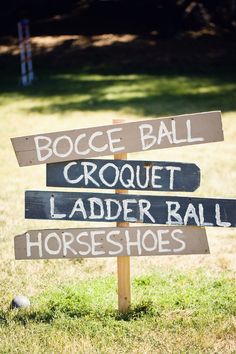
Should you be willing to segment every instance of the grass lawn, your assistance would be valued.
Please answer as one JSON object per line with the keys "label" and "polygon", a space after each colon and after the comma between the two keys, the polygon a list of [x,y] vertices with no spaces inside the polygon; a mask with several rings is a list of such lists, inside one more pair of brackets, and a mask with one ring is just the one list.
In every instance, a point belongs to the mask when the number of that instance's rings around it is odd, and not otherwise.
{"label": "grass lawn", "polygon": [[[87,70],[79,71],[69,69],[65,72],[42,71],[34,85],[28,88],[20,88],[15,75],[3,76],[0,85],[0,104],[1,128],[0,151],[1,168],[0,173],[2,189],[0,195],[0,353],[198,353],[236,353],[236,284],[235,280],[236,264],[236,237],[234,229],[207,228],[211,255],[160,257],[133,257],[131,261],[132,275],[132,307],[129,313],[123,316],[116,311],[117,302],[116,281],[116,259],[57,260],[53,261],[14,261],[13,237],[30,229],[74,227],[109,226],[113,224],[81,223],[77,222],[24,220],[24,190],[29,189],[45,189],[45,166],[19,168],[9,138],[16,136],[110,124],[114,118],[123,118],[129,121],[185,113],[191,113],[210,110],[222,110],[225,142],[129,154],[130,159],[179,161],[196,163],[201,169],[201,186],[193,195],[235,198],[236,164],[236,75],[220,71],[216,74],[206,72],[198,75],[189,73],[119,74],[91,73]],[[10,310],[9,305],[13,296],[19,294],[28,296],[32,304],[29,310]],[[178,193],[185,196],[189,193]]]}
{"label": "grass lawn", "polygon": [[157,353],[170,352],[183,353],[216,352],[230,352],[233,348],[235,324],[232,317],[236,314],[235,291],[235,280],[228,274],[222,274],[217,277],[206,275],[203,270],[195,272],[164,272],[156,272],[147,276],[137,277],[133,280],[134,302],[131,311],[124,315],[119,314],[114,309],[116,305],[116,291],[114,275],[103,279],[98,278],[75,285],[64,285],[47,291],[33,298],[32,310],[26,311],[0,311],[2,321],[1,332],[2,352],[25,353],[30,346],[31,352],[106,353]]}

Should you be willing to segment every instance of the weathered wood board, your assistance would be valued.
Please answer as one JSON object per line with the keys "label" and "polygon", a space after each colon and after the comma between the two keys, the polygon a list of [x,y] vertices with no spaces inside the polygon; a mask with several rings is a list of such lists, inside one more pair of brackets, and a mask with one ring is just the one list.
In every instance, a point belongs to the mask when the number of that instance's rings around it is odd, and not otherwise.
{"label": "weathered wood board", "polygon": [[220,141],[224,140],[222,128],[221,114],[218,110],[213,112],[199,113],[182,115],[164,118],[140,121],[129,123],[89,128],[19,137],[11,139],[19,165],[24,166],[74,160],[82,158],[86,158],[109,155],[124,152],[128,152],[144,151],[152,149],[158,149]]}
{"label": "weathered wood board", "polygon": [[139,256],[172,255],[201,254],[209,253],[209,248],[205,230],[204,228],[188,227],[176,227],[168,226],[160,227],[151,226],[147,227],[109,228],[66,229],[36,230],[26,232],[25,234],[16,236],[14,240],[15,259],[38,259],[61,258],[109,257],[122,256]]}
{"label": "weathered wood board", "polygon": [[26,191],[25,196],[25,218],[30,219],[69,220],[113,222],[129,222],[177,225],[211,226],[228,227],[236,227],[236,199],[230,199],[208,198],[164,196],[136,195],[123,195],[96,193],[63,192],[49,191]]}
{"label": "weathered wood board", "polygon": [[76,161],[47,164],[47,186],[60,187],[112,189],[147,190],[174,191],[194,191],[200,186],[200,169],[194,164],[189,163],[142,161],[112,160],[97,160],[78,160]]}

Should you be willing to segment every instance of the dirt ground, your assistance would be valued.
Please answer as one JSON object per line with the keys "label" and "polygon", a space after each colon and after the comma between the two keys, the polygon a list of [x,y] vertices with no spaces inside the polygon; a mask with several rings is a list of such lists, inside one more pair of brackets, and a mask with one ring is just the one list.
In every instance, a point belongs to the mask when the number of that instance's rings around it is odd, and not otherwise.
{"label": "dirt ground", "polygon": [[[155,31],[147,35],[128,34],[109,34],[111,33],[96,35],[60,35],[54,36],[50,35],[34,36],[32,31],[31,42],[35,66],[47,66],[48,69],[53,68],[65,68],[68,66],[80,69],[89,67],[95,70],[131,71],[150,72],[157,71],[163,68],[167,68],[173,72],[179,69],[200,71],[217,69],[218,66],[225,68],[233,68],[236,58],[236,42],[233,36],[229,36],[223,37],[212,30],[208,29],[197,32],[189,32],[171,39],[161,39]],[[19,64],[19,50],[17,37],[11,37],[10,36],[0,38],[0,64],[9,70],[10,66]]]}

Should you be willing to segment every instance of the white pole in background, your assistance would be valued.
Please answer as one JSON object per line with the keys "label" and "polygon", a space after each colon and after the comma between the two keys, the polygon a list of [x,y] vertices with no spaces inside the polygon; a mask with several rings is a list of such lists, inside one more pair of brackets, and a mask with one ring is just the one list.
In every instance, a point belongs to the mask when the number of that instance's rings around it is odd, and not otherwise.
{"label": "white pole in background", "polygon": [[28,83],[26,71],[26,60],[24,44],[23,33],[22,24],[20,20],[18,23],[18,28],[19,46],[20,50],[21,68],[21,82],[23,86],[27,86]]}
{"label": "white pole in background", "polygon": [[34,80],[34,76],[32,62],[32,54],[30,41],[29,20],[27,19],[22,19],[22,20],[18,22],[18,26],[19,46],[20,50],[21,66],[21,82],[23,86],[27,86],[31,84],[31,82]]}
{"label": "white pole in background", "polygon": [[33,69],[32,62],[32,55],[30,39],[29,22],[30,21],[26,19],[22,21],[24,21],[25,30],[25,34],[26,52],[27,61],[28,71],[28,80],[30,84],[34,79]]}

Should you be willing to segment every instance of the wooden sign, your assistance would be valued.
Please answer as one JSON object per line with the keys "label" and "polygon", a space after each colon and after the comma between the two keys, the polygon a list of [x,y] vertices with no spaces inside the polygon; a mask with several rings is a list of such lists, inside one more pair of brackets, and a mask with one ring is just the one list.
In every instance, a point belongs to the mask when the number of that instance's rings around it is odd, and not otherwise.
{"label": "wooden sign", "polygon": [[39,191],[26,191],[25,198],[25,218],[30,219],[72,220],[89,221],[116,222],[118,221],[175,225],[214,226],[223,227],[236,227],[236,199],[199,198],[193,197],[156,196],[144,195],[125,195],[94,193],[61,192]]}
{"label": "wooden sign", "polygon": [[147,227],[111,228],[101,228],[97,229],[93,228],[84,229],[46,230],[35,230],[26,232],[25,234],[16,236],[14,240],[15,256],[16,259],[38,259],[61,258],[109,257],[122,256],[139,256],[172,255],[201,254],[209,253],[209,249],[205,229],[192,227],[158,227],[151,226]]}
{"label": "wooden sign", "polygon": [[76,161],[56,163],[47,165],[47,186],[60,187],[112,189],[147,190],[176,191],[194,191],[200,186],[200,169],[194,164],[167,162],[141,161],[113,160],[78,160]]}
{"label": "wooden sign", "polygon": [[140,121],[129,123],[81,129],[19,137],[11,139],[19,165],[24,166],[75,160],[83,158],[111,155],[124,152],[129,152],[144,151],[152,149],[158,149],[220,141],[224,140],[222,128],[221,115],[220,111],[182,115],[172,117]]}

